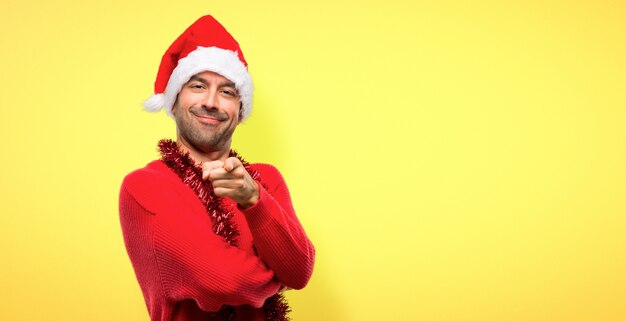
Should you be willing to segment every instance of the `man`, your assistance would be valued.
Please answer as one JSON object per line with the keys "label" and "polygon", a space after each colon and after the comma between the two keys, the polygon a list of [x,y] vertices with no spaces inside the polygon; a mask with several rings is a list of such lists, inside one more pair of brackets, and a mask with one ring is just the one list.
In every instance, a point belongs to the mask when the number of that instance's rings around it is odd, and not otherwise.
{"label": "man", "polygon": [[163,57],[155,84],[155,94],[144,103],[147,110],[157,111],[163,108],[176,120],[177,142],[166,140],[159,142],[161,158],[128,175],[122,184],[120,195],[120,219],[126,247],[152,320],[287,320],[288,307],[280,291],[288,288],[301,289],[306,285],[312,273],[314,260],[314,249],[295,215],[286,184],[278,171],[268,164],[249,164],[230,149],[232,135],[238,124],[250,115],[252,100],[252,83],[245,60],[237,42],[214,18],[206,16],[199,19],[174,41]]}

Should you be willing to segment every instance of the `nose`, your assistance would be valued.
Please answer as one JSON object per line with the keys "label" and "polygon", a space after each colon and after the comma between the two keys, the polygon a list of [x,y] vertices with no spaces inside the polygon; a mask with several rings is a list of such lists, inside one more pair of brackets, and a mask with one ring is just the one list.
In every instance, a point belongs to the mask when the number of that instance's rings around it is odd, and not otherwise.
{"label": "nose", "polygon": [[206,94],[202,103],[202,106],[208,109],[217,109],[219,108],[217,90],[213,89],[214,90],[209,90]]}

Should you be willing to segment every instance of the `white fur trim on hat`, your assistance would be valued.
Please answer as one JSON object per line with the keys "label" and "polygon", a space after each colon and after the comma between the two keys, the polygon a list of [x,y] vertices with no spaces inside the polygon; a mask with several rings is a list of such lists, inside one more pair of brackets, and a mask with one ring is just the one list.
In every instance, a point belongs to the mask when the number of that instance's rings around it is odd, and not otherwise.
{"label": "white fur trim on hat", "polygon": [[239,93],[242,105],[242,115],[240,122],[246,119],[251,114],[253,86],[251,77],[245,66],[239,59],[236,52],[215,47],[199,47],[185,57],[179,60],[177,66],[173,71],[170,77],[165,90],[161,97],[157,94],[151,97],[144,102],[145,109],[151,111],[157,111],[161,109],[158,105],[165,108],[167,112],[173,119],[172,108],[182,87],[192,76],[205,71],[211,71],[219,74],[235,83],[236,88]]}
{"label": "white fur trim on hat", "polygon": [[145,110],[152,112],[157,112],[162,109],[165,104],[165,98],[163,94],[154,94],[144,101],[143,105]]}

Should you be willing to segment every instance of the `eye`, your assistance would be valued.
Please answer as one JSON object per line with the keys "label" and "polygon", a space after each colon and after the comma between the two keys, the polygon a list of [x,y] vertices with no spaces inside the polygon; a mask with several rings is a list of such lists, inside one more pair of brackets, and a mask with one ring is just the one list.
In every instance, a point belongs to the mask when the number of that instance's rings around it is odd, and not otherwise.
{"label": "eye", "polygon": [[206,89],[206,87],[203,83],[197,82],[190,82],[187,87],[195,91],[201,91],[205,89]]}
{"label": "eye", "polygon": [[236,97],[238,96],[237,92],[233,89],[230,89],[226,88],[221,90],[222,93],[227,95],[231,97]]}

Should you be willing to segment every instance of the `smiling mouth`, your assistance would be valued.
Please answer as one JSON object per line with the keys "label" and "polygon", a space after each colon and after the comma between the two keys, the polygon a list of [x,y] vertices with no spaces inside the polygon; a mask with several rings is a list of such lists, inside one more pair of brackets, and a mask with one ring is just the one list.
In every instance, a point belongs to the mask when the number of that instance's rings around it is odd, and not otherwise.
{"label": "smiling mouth", "polygon": [[193,110],[194,109],[190,110],[190,112],[203,123],[212,124],[217,124],[228,119],[227,115],[211,110],[212,111],[200,110]]}
{"label": "smiling mouth", "polygon": [[197,119],[199,119],[200,122],[207,124],[218,124],[222,122],[221,120],[216,118],[216,117],[211,116],[199,115],[195,115]]}

